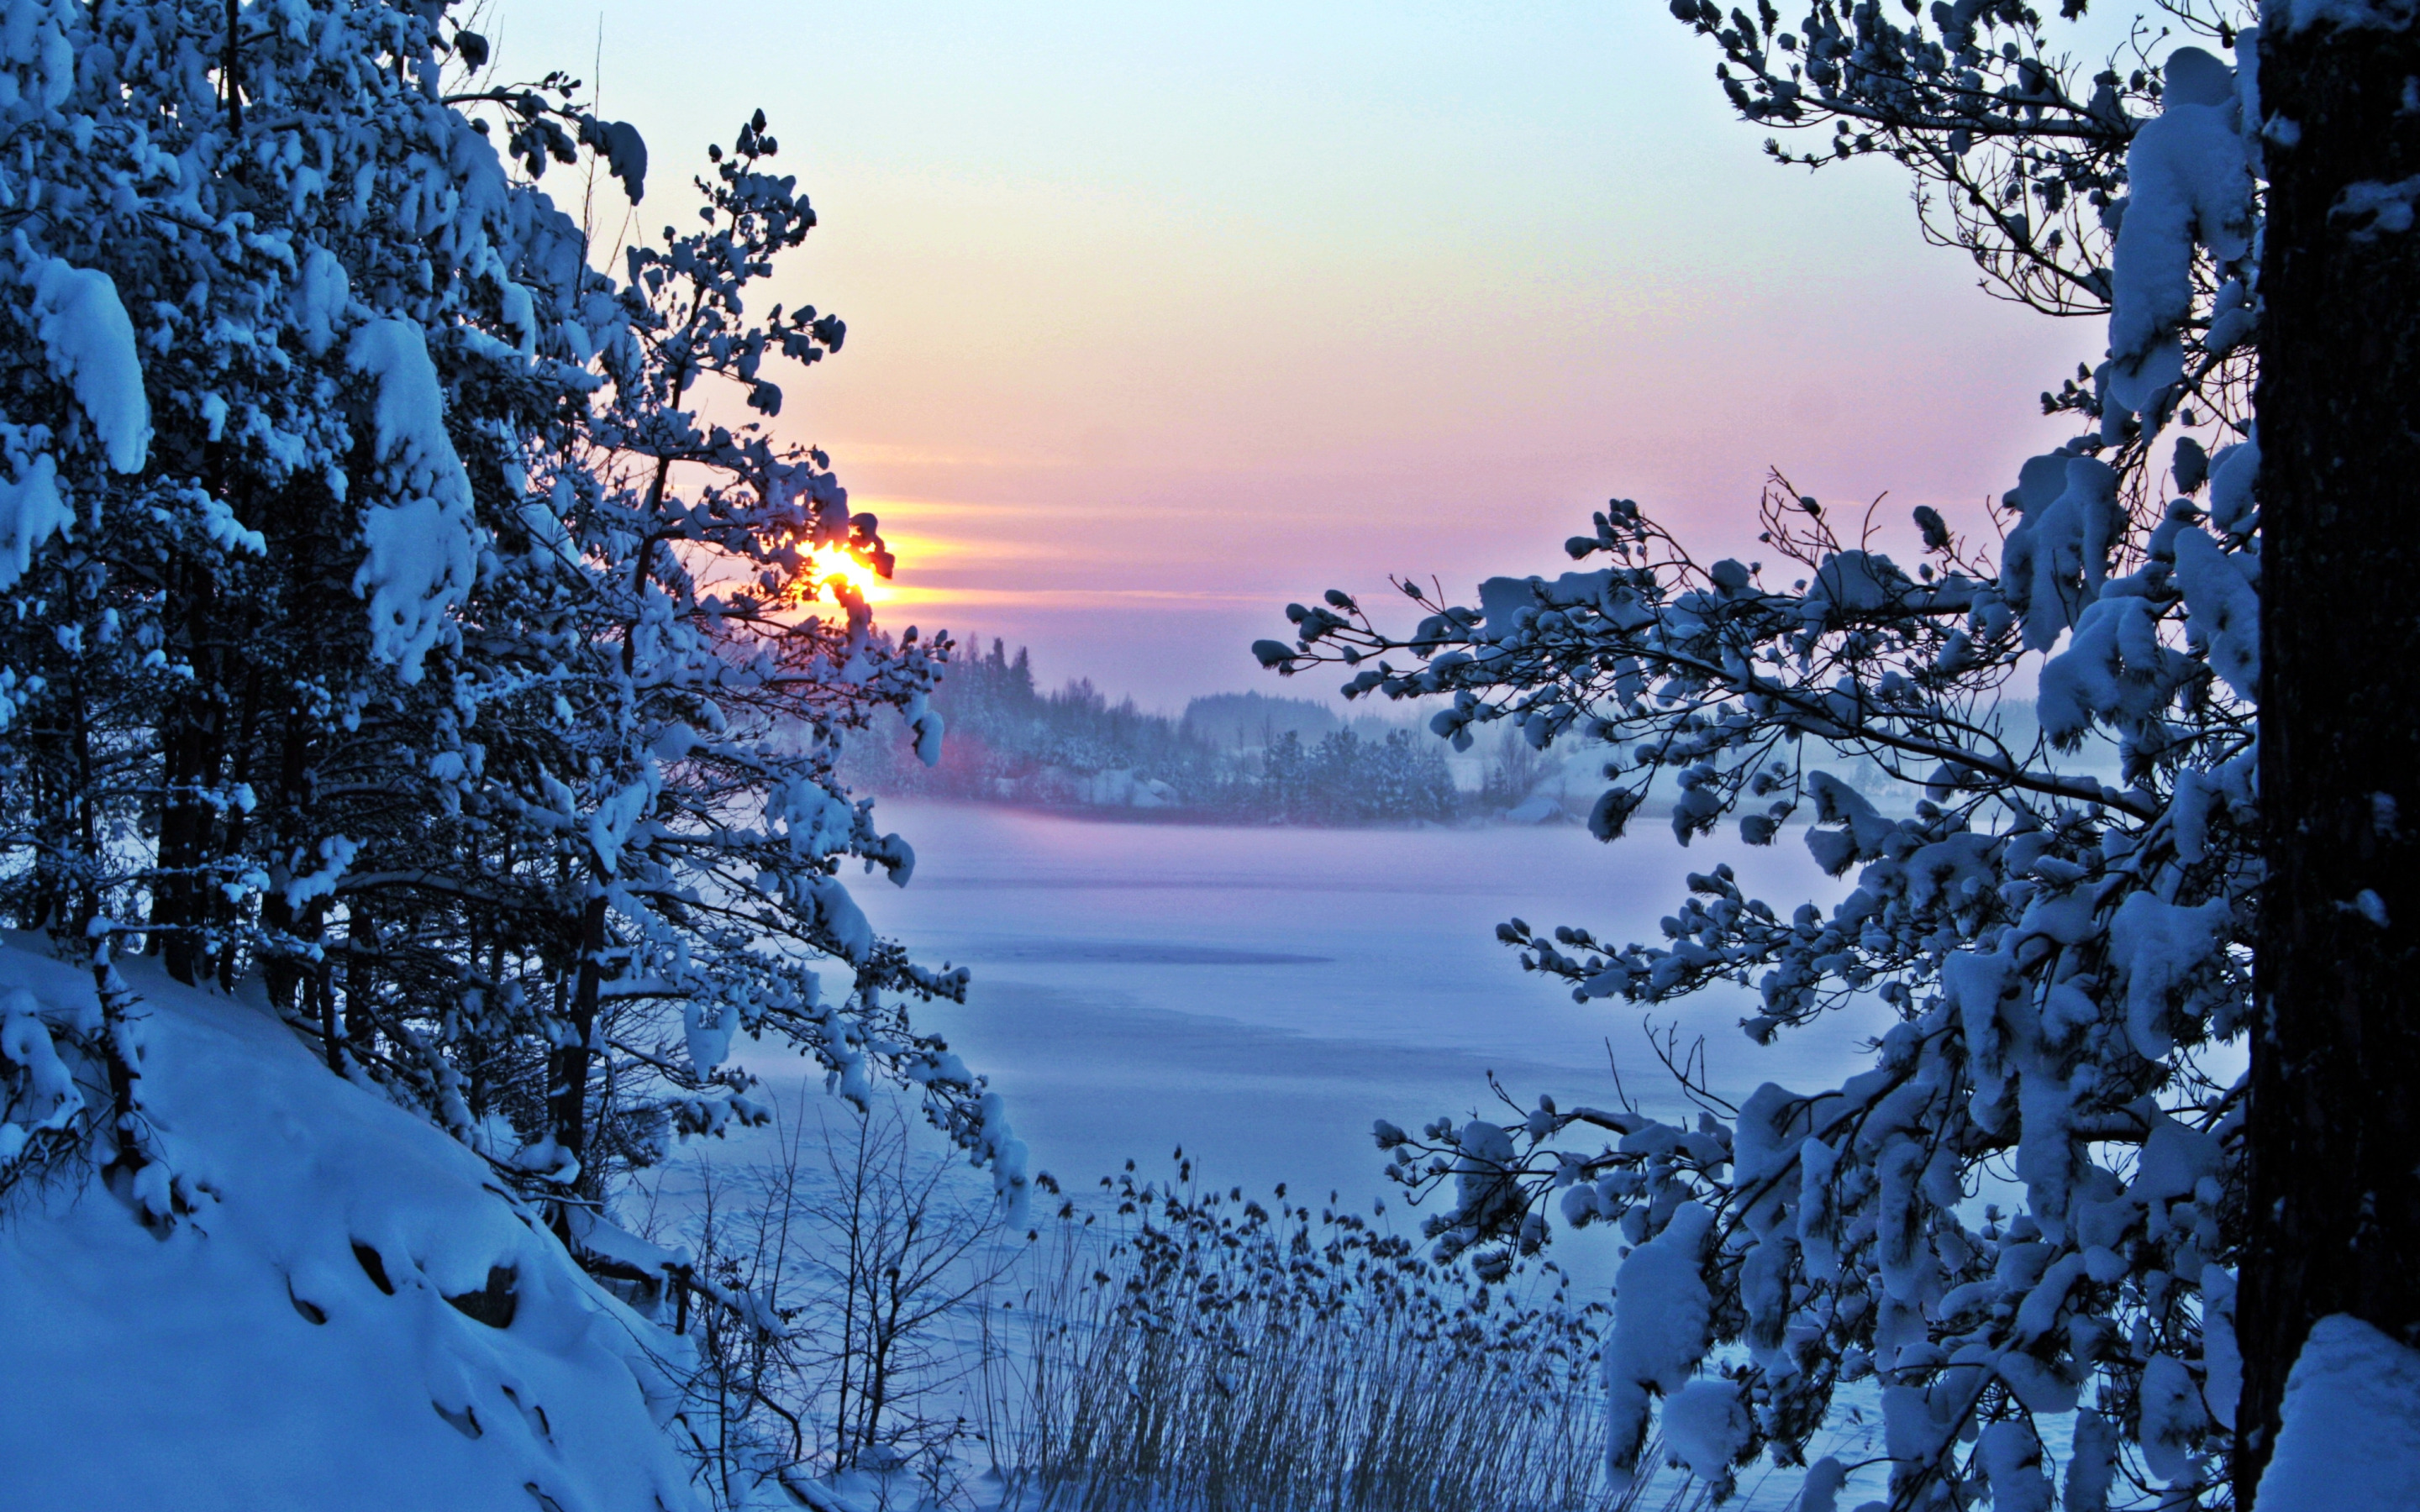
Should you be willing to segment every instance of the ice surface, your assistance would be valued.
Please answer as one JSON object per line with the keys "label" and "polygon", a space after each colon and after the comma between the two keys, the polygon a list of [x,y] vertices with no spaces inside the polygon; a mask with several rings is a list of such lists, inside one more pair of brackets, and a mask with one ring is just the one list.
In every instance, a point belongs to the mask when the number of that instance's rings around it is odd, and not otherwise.
{"label": "ice surface", "polygon": [[1238,966],[1331,964],[1334,957],[1147,942],[1090,941],[1072,939],[1018,940],[1013,936],[981,948],[985,958],[1027,964],[1121,964],[1179,965]]}
{"label": "ice surface", "polygon": [[[1513,1093],[1614,1105],[1608,1041],[1628,1093],[1658,1117],[1681,1118],[1684,1107],[1648,1049],[1645,1022],[1703,1035],[1715,1087],[1736,1102],[1765,1081],[1831,1086],[1871,1064],[1857,1041],[1883,1026],[1876,1018],[1845,1019],[1759,1048],[1737,1029],[1751,995],[1727,992],[1647,1013],[1613,1001],[1575,1004],[1561,986],[1525,974],[1492,932],[1506,918],[1585,924],[1625,939],[1655,939],[1690,871],[1729,860],[1751,892],[1787,909],[1810,898],[1828,909],[1848,886],[1823,877],[1799,843],[1759,849],[1704,838],[1684,853],[1657,829],[1607,847],[1576,826],[1334,830],[1098,822],[979,806],[883,800],[876,819],[915,841],[920,867],[909,887],[861,889],[872,923],[927,959],[973,968],[970,1002],[916,1007],[1001,1093],[1033,1162],[1079,1193],[1132,1157],[1155,1176],[1180,1144],[1212,1182],[1323,1201],[1330,1191],[1362,1212],[1382,1198],[1396,1232],[1418,1232],[1370,1137],[1376,1119],[1416,1127],[1438,1116],[1518,1122],[1487,1088],[1489,1070]],[[1620,1261],[1614,1225],[1574,1233],[1558,1223],[1548,1253],[1590,1297],[1604,1300]],[[1879,1453],[1879,1417],[1871,1391],[1849,1390],[1843,1422],[1814,1447],[1860,1465]],[[822,1073],[750,1042],[732,1052],[779,1093],[821,1098]],[[1738,1512],[1776,1512],[1795,1501],[1803,1473],[1757,1465],[1742,1473]],[[1839,1496],[1844,1508],[1882,1491],[1882,1470],[1864,1468]],[[711,1146],[712,1158],[746,1157],[746,1139]]]}
{"label": "ice surface", "polygon": [[[911,887],[859,890],[871,922],[929,961],[972,967],[970,1003],[917,1008],[1001,1092],[1036,1165],[1078,1187],[1135,1159],[1156,1164],[1178,1145],[1204,1161],[1211,1180],[1327,1193],[1364,1211],[1374,1197],[1401,1210],[1369,1134],[1375,1119],[1414,1126],[1439,1116],[1509,1118],[1486,1086],[1490,1069],[1514,1094],[1614,1104],[1608,1041],[1629,1092],[1653,1112],[1676,1118],[1683,1107],[1649,1051],[1640,1011],[1615,1003],[1575,1004],[1561,987],[1525,974],[1492,932],[1506,918],[1584,924],[1624,938],[1652,939],[1710,846],[1778,907],[1841,895],[1795,844],[1760,850],[1702,840],[1685,854],[1656,832],[1607,847],[1576,827],[1332,830],[1089,822],[1001,809],[885,800],[877,817],[916,841],[920,868]],[[1879,1026],[1864,1019],[1757,1047],[1737,1027],[1751,995],[1724,992],[1651,1017],[1706,1037],[1711,1073],[1734,1100],[1766,1080],[1829,1086],[1869,1063],[1854,1041]],[[1602,1227],[1556,1235],[1555,1257],[1598,1285],[1610,1279],[1616,1234]],[[735,1046],[734,1057],[782,1088],[807,1072],[757,1046]]]}

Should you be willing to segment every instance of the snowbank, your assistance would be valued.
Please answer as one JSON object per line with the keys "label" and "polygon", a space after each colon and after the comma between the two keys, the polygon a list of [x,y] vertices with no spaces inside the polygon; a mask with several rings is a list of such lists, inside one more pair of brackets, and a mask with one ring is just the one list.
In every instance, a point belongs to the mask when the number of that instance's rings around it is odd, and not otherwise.
{"label": "snowbank", "polygon": [[[217,1195],[163,1239],[92,1178],[43,1194],[16,1193],[0,1231],[0,1360],[8,1363],[0,1441],[9,1504],[35,1507],[317,1508],[536,1512],[685,1512],[697,1504],[657,1412],[670,1412],[669,1388],[647,1352],[676,1344],[602,1292],[494,1185],[480,1159],[415,1117],[334,1076],[260,1005],[181,987],[135,961],[125,973],[148,1011],[144,1090],[173,1163]],[[93,994],[87,972],[32,953],[28,936],[0,934],[0,988],[30,991],[43,1016],[71,1017]]]}
{"label": "snowbank", "polygon": [[2261,1512],[2337,1512],[2341,1509],[2420,1506],[2420,1354],[2358,1319],[2335,1314],[2316,1323],[2289,1375],[2277,1445],[2262,1477],[2257,1500]]}

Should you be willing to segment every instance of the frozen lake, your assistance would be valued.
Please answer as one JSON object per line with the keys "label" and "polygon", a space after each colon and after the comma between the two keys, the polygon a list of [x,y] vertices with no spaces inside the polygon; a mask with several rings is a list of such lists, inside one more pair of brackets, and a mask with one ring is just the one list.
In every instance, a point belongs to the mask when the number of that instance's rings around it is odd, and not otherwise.
{"label": "frozen lake", "polygon": [[[1640,1010],[1614,1003],[1575,1004],[1557,983],[1520,971],[1516,954],[1493,938],[1500,919],[1586,925],[1603,935],[1647,939],[1684,894],[1683,874],[1729,859],[1751,891],[1782,909],[1839,894],[1791,836],[1769,851],[1702,841],[1684,852],[1658,826],[1607,847],[1576,827],[1338,830],[1106,823],[985,807],[885,801],[876,814],[916,845],[918,867],[908,888],[852,875],[850,888],[876,924],[927,961],[971,967],[970,1001],[919,1011],[1002,1093],[1034,1165],[1078,1190],[1132,1158],[1156,1174],[1180,1144],[1216,1183],[1326,1194],[1363,1212],[1390,1191],[1369,1133],[1379,1117],[1413,1128],[1439,1115],[1507,1117],[1486,1085],[1491,1069],[1526,1109],[1543,1090],[1567,1103],[1613,1102],[1609,1052],[1632,1098],[1657,1112],[1681,1105],[1649,1047]],[[1829,1086],[1865,1061],[1857,1041],[1876,1026],[1844,1024],[1757,1048],[1736,1027],[1745,995],[1734,990],[1651,1015],[1703,1038],[1715,1087],[1735,1100],[1761,1081]],[[1561,1235],[1558,1257],[1582,1274],[1604,1274],[1588,1235]],[[784,1072],[760,1056],[751,1059],[778,1089]]]}
{"label": "frozen lake", "polygon": [[[1833,1085],[1870,1062],[1860,1042],[1883,1026],[1879,1018],[1831,1024],[1757,1047],[1736,1027],[1748,995],[1734,988],[1648,1013],[1620,1003],[1575,1004],[1559,984],[1520,971],[1516,953],[1494,940],[1499,920],[1576,924],[1621,940],[1659,938],[1657,921],[1685,896],[1685,872],[1730,861],[1747,890],[1784,912],[1809,899],[1829,906],[1847,886],[1821,875],[1792,830],[1770,850],[1702,841],[1683,851],[1658,824],[1607,847],[1576,827],[1334,830],[1103,822],[978,806],[885,800],[876,816],[913,842],[919,861],[908,888],[851,874],[850,889],[874,922],[931,964],[966,964],[974,974],[968,1003],[919,1010],[1005,1098],[1033,1164],[1078,1194],[1130,1158],[1156,1177],[1180,1144],[1212,1183],[1325,1197],[1367,1213],[1382,1198],[1398,1231],[1417,1229],[1370,1138],[1376,1118],[1414,1128],[1439,1115],[1512,1117],[1488,1089],[1491,1070],[1526,1109],[1543,1090],[1565,1103],[1614,1102],[1610,1053],[1634,1101],[1668,1117],[1684,1105],[1648,1045],[1647,1020],[1702,1038],[1714,1088],[1734,1102],[1767,1079],[1803,1089]],[[1549,1255],[1599,1297],[1618,1262],[1609,1230],[1574,1233],[1559,1225]],[[1869,1396],[1848,1392],[1843,1420],[1816,1449],[1854,1461],[1875,1454]],[[1747,1471],[1737,1505],[1751,1512],[1789,1502],[1798,1473]],[[744,1057],[777,1094],[795,1088],[806,1068],[758,1050]],[[1852,1480],[1858,1496],[1881,1493],[1878,1470]]]}

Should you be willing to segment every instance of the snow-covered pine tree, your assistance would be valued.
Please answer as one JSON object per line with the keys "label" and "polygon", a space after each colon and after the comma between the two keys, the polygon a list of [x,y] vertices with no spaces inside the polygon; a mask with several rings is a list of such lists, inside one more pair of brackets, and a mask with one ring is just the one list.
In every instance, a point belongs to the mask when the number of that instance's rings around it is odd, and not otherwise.
{"label": "snow-covered pine tree", "polygon": [[[1699,1085],[1695,1124],[1541,1099],[1523,1121],[1379,1128],[1402,1180],[1453,1190],[1432,1235],[1498,1266],[1549,1240],[1548,1218],[1621,1225],[1627,1248],[1604,1358],[1616,1470],[1637,1467],[1660,1396],[1666,1451],[1719,1487],[1760,1452],[1800,1463],[1842,1382],[1878,1381],[1895,1508],[2049,1507],[2059,1473],[2066,1507],[2249,1505],[2303,1335],[2321,1312],[2348,1312],[2409,1337],[2413,1174],[2400,1077],[2412,1042],[2398,798],[2415,757],[2402,671],[2349,675],[2348,646],[2400,644],[2390,575],[2413,529],[2386,501],[2409,469],[2412,314],[2410,7],[2284,7],[2260,36],[2242,16],[2167,7],[2191,45],[2146,24],[2109,67],[2087,74],[2050,53],[2041,19],[2017,3],[1812,7],[1801,22],[1675,0],[1674,13],[1721,48],[1723,87],[1747,118],[1831,139],[1778,159],[1811,165],[1885,153],[1916,173],[1927,234],[1971,253],[1996,291],[2050,313],[2107,320],[2108,359],[2042,399],[2080,424],[2070,442],[2027,463],[1995,513],[1996,552],[1918,508],[1912,571],[1776,474],[1761,504],[1762,545],[1789,565],[1699,561],[1630,501],[1614,500],[1566,549],[1602,569],[1484,582],[1471,606],[1432,601],[1408,635],[1383,629],[1346,594],[1289,609],[1296,636],[1255,648],[1271,667],[1354,666],[1347,695],[1451,696],[1435,728],[1459,744],[1507,717],[1537,747],[1582,733],[1617,746],[1590,826],[1616,839],[1663,778],[1683,841],[1733,820],[1746,843],[1772,844],[1793,818],[1826,871],[1861,870],[1838,907],[1775,910],[1716,865],[1649,945],[1509,921],[1498,934],[1577,996],[1653,1004],[1726,980],[1758,992],[1746,1032],[1762,1041],[1862,998],[1895,1011],[1871,1070],[1828,1090],[1763,1086],[1734,1108]],[[1821,768],[1829,749],[1867,758],[1923,797],[1900,820]],[[2294,479],[2255,441],[2254,380],[2293,430]],[[2060,759],[2098,730],[2122,749],[2122,787]],[[2020,740],[1995,705],[2037,683],[2041,738]],[[2262,569],[2262,501],[2308,503]],[[2250,1264],[2257,1331],[2237,1343],[2238,1260]],[[2255,334],[2297,348],[2293,373],[2257,366]],[[1808,1470],[1807,1505],[1832,1505],[1842,1467]],[[2304,586],[2265,618],[2262,587],[2290,577]],[[2261,894],[2264,865],[2296,895]]]}
{"label": "snow-covered pine tree", "polygon": [[[830,776],[836,740],[886,706],[915,718],[947,641],[884,636],[855,603],[826,624],[805,563],[819,549],[889,570],[874,519],[851,515],[822,457],[698,418],[700,378],[737,378],[761,412],[779,409],[768,359],[808,361],[840,345],[840,322],[814,312],[743,318],[735,293],[814,224],[793,184],[760,171],[772,147],[759,116],[709,184],[706,230],[632,254],[626,285],[589,266],[589,239],[534,183],[549,165],[588,162],[640,198],[647,155],[635,131],[580,110],[574,80],[505,86],[487,78],[487,44],[429,6],[11,2],[0,32],[0,208],[8,217],[0,335],[17,358],[0,378],[0,884],[19,918],[96,966],[99,1013],[7,1036],[0,1180],[78,1134],[43,1090],[54,1041],[109,1073],[116,1165],[163,1220],[184,1200],[140,1119],[140,1036],[112,955],[147,948],[185,981],[265,978],[272,999],[336,1067],[418,1103],[539,1191],[593,1199],[602,1130],[617,1160],[647,1159],[673,1120],[700,1129],[749,1109],[717,1062],[739,1027],[781,1030],[825,1058],[845,1089],[881,1071],[923,1083],[931,1113],[1014,1185],[1016,1151],[977,1078],[907,1024],[897,995],[962,990],[867,934],[836,873],[852,857],[906,876],[910,857]],[[845,985],[819,998],[809,965],[825,955]]]}
{"label": "snow-covered pine tree", "polygon": [[[735,1113],[752,1118],[741,1077],[717,1075],[735,1032],[779,1032],[816,1051],[844,1092],[861,1101],[877,1072],[923,1084],[937,1119],[977,1147],[987,1137],[977,1086],[942,1043],[913,1032],[894,995],[962,995],[964,973],[928,973],[870,931],[835,872],[849,858],[907,882],[913,852],[873,827],[870,803],[849,801],[832,771],[844,737],[887,707],[901,711],[928,761],[939,754],[939,720],[924,705],[949,643],[879,634],[861,597],[829,571],[833,553],[890,570],[874,517],[852,514],[823,454],[699,419],[699,390],[736,382],[756,410],[778,413],[783,393],[764,365],[777,355],[810,362],[841,345],[841,323],[810,308],[753,324],[741,316],[742,291],[815,224],[807,197],[765,169],[777,146],[759,113],[699,186],[708,217],[702,229],[629,254],[626,345],[607,356],[612,395],[565,449],[535,449],[519,462],[528,481],[515,549],[488,596],[473,594],[465,654],[489,668],[498,711],[479,727],[448,726],[448,767],[479,774],[464,788],[551,918],[551,949],[529,949],[480,982],[481,1005],[511,1018],[534,1010],[550,1043],[544,1154],[597,1196],[600,1158],[646,1163],[668,1128],[712,1132]],[[847,981],[828,1001],[801,961],[828,957]]]}

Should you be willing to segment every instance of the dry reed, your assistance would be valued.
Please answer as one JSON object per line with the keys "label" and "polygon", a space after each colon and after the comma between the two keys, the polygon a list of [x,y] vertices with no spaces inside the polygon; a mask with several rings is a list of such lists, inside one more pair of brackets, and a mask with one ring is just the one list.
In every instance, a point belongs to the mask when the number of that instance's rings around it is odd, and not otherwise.
{"label": "dry reed", "polygon": [[1008,1504],[1050,1512],[1604,1512],[1696,1502],[1696,1488],[1616,1490],[1606,1481],[1594,1346],[1605,1323],[1601,1304],[1575,1305],[1551,1266],[1489,1287],[1355,1216],[1278,1201],[1274,1211],[1233,1191],[1202,1191],[1182,1157],[1173,1183],[1104,1182],[1115,1212],[1106,1223],[1069,1203],[1030,1247],[1016,1299],[982,1331],[985,1433]]}

